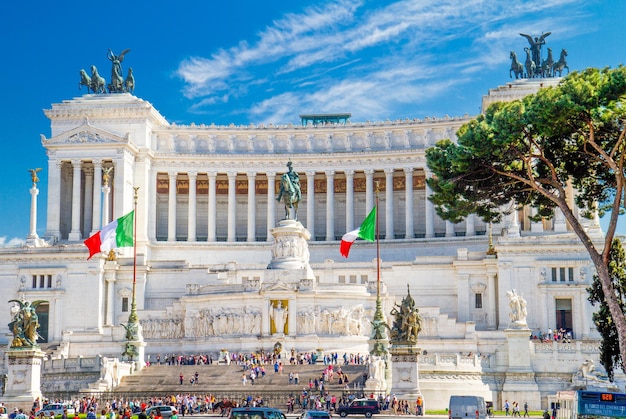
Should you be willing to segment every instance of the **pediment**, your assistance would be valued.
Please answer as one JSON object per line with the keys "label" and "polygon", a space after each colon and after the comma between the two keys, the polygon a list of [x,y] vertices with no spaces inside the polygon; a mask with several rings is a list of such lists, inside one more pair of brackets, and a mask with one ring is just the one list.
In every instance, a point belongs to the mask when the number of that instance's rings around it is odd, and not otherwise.
{"label": "pediment", "polygon": [[42,142],[43,146],[56,145],[95,144],[129,144],[129,138],[128,133],[124,138],[108,131],[85,124],[46,140],[42,135]]}
{"label": "pediment", "polygon": [[268,284],[268,286],[263,289],[263,292],[274,292],[278,291],[287,292],[293,292],[295,288],[295,284],[290,284],[281,282],[277,282],[277,283]]}

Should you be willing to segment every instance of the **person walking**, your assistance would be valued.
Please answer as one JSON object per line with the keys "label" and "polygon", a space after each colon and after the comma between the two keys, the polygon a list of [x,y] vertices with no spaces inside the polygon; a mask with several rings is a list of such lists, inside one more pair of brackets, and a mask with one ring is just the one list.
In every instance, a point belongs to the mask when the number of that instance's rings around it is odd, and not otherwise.
{"label": "person walking", "polygon": [[524,404],[524,415],[522,416],[526,417],[529,417],[528,407],[528,403],[526,401]]}

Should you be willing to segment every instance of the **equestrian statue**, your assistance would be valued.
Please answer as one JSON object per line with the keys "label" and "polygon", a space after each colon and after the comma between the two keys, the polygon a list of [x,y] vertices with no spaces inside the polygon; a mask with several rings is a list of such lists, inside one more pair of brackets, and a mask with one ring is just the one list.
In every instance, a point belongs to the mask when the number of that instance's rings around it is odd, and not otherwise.
{"label": "equestrian statue", "polygon": [[292,208],[293,210],[293,219],[297,220],[297,215],[298,205],[301,200],[301,194],[300,179],[298,173],[293,170],[292,164],[291,160],[287,163],[288,171],[281,176],[279,193],[277,199],[279,202],[283,201],[285,208],[285,219],[291,219],[290,214]]}

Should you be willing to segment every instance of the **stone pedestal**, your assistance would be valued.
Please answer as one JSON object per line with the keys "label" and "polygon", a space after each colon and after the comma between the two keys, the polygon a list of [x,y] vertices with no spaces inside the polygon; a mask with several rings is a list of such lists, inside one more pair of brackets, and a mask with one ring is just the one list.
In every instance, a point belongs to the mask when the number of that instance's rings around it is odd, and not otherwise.
{"label": "stone pedestal", "polygon": [[414,406],[418,396],[422,396],[419,385],[418,355],[422,352],[416,345],[404,345],[392,344],[389,350],[391,357],[392,383],[390,393],[395,394],[399,400],[407,400],[411,406]]}
{"label": "stone pedestal", "polygon": [[303,282],[304,286],[314,284],[315,276],[309,264],[309,256],[308,241],[311,237],[309,233],[300,222],[296,220],[287,219],[279,221],[278,226],[270,231],[274,238],[274,243],[272,247],[272,257],[271,261],[267,267],[266,282]]}
{"label": "stone pedestal", "polygon": [[504,332],[507,339],[507,344],[508,366],[505,375],[505,380],[502,390],[502,400],[516,401],[522,406],[524,402],[528,402],[529,410],[538,410],[541,405],[540,393],[531,364],[531,341],[530,343],[531,330],[527,328],[522,329],[506,329]]}
{"label": "stone pedestal", "polygon": [[42,363],[45,353],[37,346],[23,349],[12,348],[7,351],[8,367],[7,376],[6,391],[0,400],[7,406],[22,408],[26,412],[30,412],[34,400],[42,398],[41,387],[41,369]]}

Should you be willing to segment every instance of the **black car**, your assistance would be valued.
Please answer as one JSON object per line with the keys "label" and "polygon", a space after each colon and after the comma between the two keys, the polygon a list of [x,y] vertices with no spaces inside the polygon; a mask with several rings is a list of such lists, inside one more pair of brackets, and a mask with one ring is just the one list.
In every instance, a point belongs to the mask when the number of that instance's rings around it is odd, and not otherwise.
{"label": "black car", "polygon": [[350,404],[341,406],[338,407],[337,412],[341,417],[345,417],[348,415],[363,415],[368,418],[369,418],[374,414],[380,413],[379,408],[379,404],[377,400],[373,399],[354,399]]}

